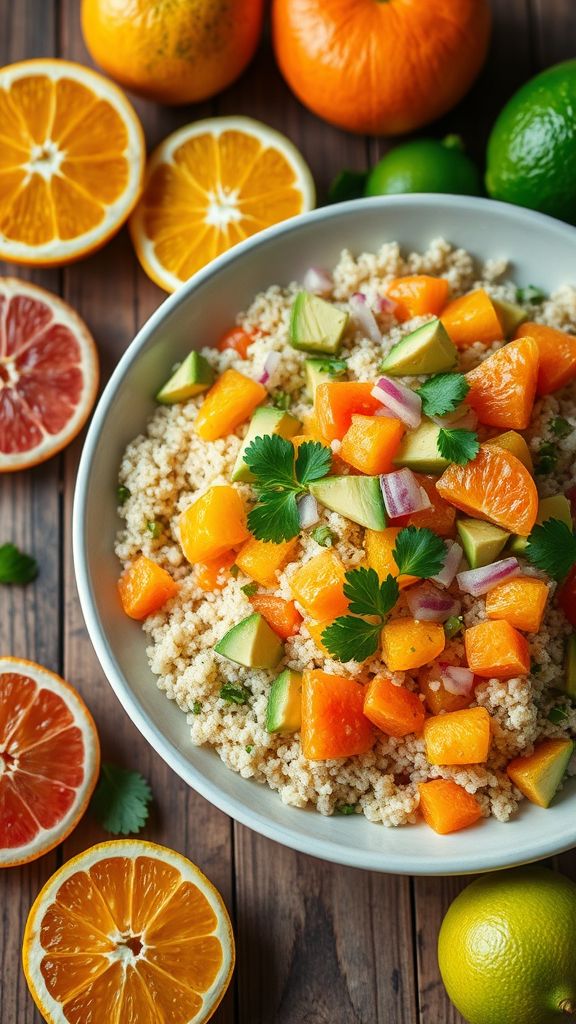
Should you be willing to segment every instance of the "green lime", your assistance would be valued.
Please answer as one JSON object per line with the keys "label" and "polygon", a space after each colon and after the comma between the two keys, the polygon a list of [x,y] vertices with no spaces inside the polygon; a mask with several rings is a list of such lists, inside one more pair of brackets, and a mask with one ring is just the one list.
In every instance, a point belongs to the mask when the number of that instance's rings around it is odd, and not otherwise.
{"label": "green lime", "polygon": [[493,128],[488,142],[486,184],[491,197],[535,209],[576,224],[576,59],[549,68],[526,83],[510,100],[501,112]]}
{"label": "green lime", "polygon": [[443,981],[451,1000],[469,1024],[560,1024],[576,1018],[576,883],[545,868],[528,867],[481,877],[468,886],[452,903],[442,923],[438,945],[438,960]]}
{"label": "green lime", "polygon": [[420,192],[434,192],[479,195],[482,191],[479,173],[474,163],[463,151],[461,140],[458,136],[449,136],[442,141],[427,139],[415,140],[397,147],[385,155],[374,167],[368,177],[365,192],[366,196]]}

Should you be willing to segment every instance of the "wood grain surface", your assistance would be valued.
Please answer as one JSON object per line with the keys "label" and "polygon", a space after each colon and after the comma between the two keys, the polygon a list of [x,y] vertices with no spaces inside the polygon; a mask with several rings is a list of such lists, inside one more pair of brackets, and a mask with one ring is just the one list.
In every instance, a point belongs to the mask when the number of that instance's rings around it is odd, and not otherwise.
{"label": "wood grain surface", "polygon": [[[234,920],[239,964],[229,993],[213,1020],[222,1024],[463,1024],[446,997],[436,969],[436,936],[443,912],[467,879],[414,879],[344,869],[289,851],[237,825],[184,785],[153,752],[122,712],[97,663],[85,631],[76,594],[70,548],[71,504],[81,439],[62,455],[28,473],[0,477],[0,542],[10,539],[38,557],[41,573],[37,583],[25,589],[0,587],[0,652],[34,659],[65,675],[81,692],[96,717],[106,758],[139,769],[150,780],[156,800],[144,837],[175,847],[195,860],[221,890]],[[252,65],[237,83],[211,103],[171,110],[136,100],[150,147],[179,125],[211,114],[242,113],[257,117],[287,133],[309,160],[323,203],[330,180],[341,167],[363,168],[395,142],[348,135],[320,122],[294,99],[276,70],[267,35]],[[471,153],[482,162],[487,131],[500,107],[519,84],[540,68],[574,55],[576,40],[575,0],[493,0],[494,34],[487,67],[466,100],[428,132],[437,137],[454,130],[462,134]],[[106,378],[138,328],[165,297],[138,268],[125,230],[98,255],[62,271],[32,272],[5,266],[0,271],[29,278],[62,294],[85,318],[97,339]],[[38,1024],[41,1020],[29,997],[20,966],[21,935],[30,905],[40,886],[61,862],[105,836],[88,816],[63,846],[33,865],[3,873],[0,879],[0,1024]],[[79,0],[0,0],[0,65],[27,58],[52,55],[90,63],[79,29]],[[569,854],[559,858],[559,867],[576,878],[576,858]]]}

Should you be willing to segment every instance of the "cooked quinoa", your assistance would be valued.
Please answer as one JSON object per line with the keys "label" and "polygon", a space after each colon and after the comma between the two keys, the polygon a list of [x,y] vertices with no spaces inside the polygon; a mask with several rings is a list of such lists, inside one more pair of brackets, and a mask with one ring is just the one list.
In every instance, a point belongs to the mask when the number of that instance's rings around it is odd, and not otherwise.
{"label": "cooked quinoa", "polygon": [[[301,671],[312,668],[348,675],[365,684],[375,673],[389,672],[378,656],[363,664],[333,662],[317,648],[304,623],[298,634],[286,641],[283,661],[275,672],[242,667],[216,654],[213,648],[227,630],[254,610],[242,588],[251,581],[241,573],[228,579],[222,589],[207,593],[196,584],[197,570],[186,561],[179,545],[178,522],[180,514],[213,484],[228,484],[247,424],[228,437],[207,443],[194,434],[194,422],[203,395],[182,404],[159,407],[140,436],[126,448],[118,480],[131,494],[118,511],[124,522],[116,542],[116,553],[125,566],[142,553],[169,571],[179,583],[178,595],[144,621],[149,662],[160,689],[186,713],[193,744],[212,746],[229,768],[277,790],[285,803],[298,807],[312,806],[329,815],[350,804],[372,821],[394,826],[415,822],[419,799],[417,783],[438,777],[452,779],[478,798],[483,814],[506,822],[515,812],[522,797],[504,771],[508,760],[521,753],[530,753],[537,738],[576,735],[576,710],[553,687],[563,672],[564,646],[572,628],[549,600],[540,633],[528,635],[533,673],[509,680],[489,679],[476,686],[474,703],[484,706],[492,716],[493,736],[489,761],[484,765],[437,767],[428,765],[423,739],[413,734],[399,740],[380,733],[370,753],[332,761],[309,761],[302,755],[299,735],[269,734],[264,725],[271,681],[285,667]],[[446,278],[452,297],[482,286],[494,297],[515,301],[516,287],[506,276],[506,262],[491,260],[479,267],[468,253],[438,239],[424,252],[403,256],[397,243],[385,243],[378,252],[355,256],[345,249],[333,271],[333,301],[341,305],[360,290],[373,305],[390,279],[409,273],[428,273]],[[257,335],[244,361],[233,350],[204,349],[203,354],[219,374],[229,367],[258,378],[270,350],[281,352],[281,363],[271,382],[271,392],[283,391],[291,397],[291,412],[300,417],[311,411],[304,385],[304,354],[292,348],[288,340],[289,314],[299,283],[274,285],[258,295],[237,322]],[[535,456],[543,443],[553,441],[559,456],[553,473],[535,477],[541,496],[563,492],[576,482],[576,407],[574,389],[567,388],[537,401],[531,425],[525,436]],[[430,318],[416,318],[399,325],[390,312],[376,314],[384,344],[374,343],[349,324],[343,345],[351,377],[360,381],[376,380],[383,355],[403,336]],[[348,570],[364,561],[363,529],[337,514],[321,508],[319,522],[331,528],[334,549]],[[576,330],[576,289],[565,284],[544,303],[526,307],[530,318],[564,330]],[[290,579],[298,567],[323,550],[309,534],[302,532],[294,557],[278,575],[275,595],[291,599]],[[459,594],[466,627],[486,619],[484,599]],[[460,353],[460,371],[469,370],[501,346],[477,344]],[[246,704],[227,703],[219,694],[224,683],[241,684],[250,693]],[[449,641],[440,659],[465,664],[462,634]],[[551,434],[550,423],[557,415],[565,418],[574,430],[561,440]],[[393,673],[393,681],[419,693],[416,671]],[[567,710],[562,725],[554,724],[547,716],[555,704]],[[249,484],[234,484],[247,501],[253,493]],[[161,523],[161,535],[154,537],[148,523]],[[524,572],[540,573],[521,559]],[[480,429],[481,439],[498,431]],[[574,758],[569,773],[576,773]]]}

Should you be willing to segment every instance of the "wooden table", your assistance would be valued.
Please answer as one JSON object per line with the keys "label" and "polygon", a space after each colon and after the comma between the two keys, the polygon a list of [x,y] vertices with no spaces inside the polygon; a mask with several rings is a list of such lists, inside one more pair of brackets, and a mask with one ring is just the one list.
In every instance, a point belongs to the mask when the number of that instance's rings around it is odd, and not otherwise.
{"label": "wooden table", "polygon": [[[287,850],[234,823],[185,786],[149,747],[121,710],[96,661],[79,610],[70,551],[71,504],[81,439],[62,455],[31,472],[0,478],[0,542],[10,539],[39,558],[40,579],[27,589],[0,587],[0,652],[36,660],[64,675],[81,691],[98,721],[105,758],[139,769],[151,782],[156,800],[145,836],[180,850],[196,861],[222,891],[233,918],[238,948],[238,965],[230,991],[213,1021],[223,1024],[463,1024],[446,997],[438,975],[435,948],[440,919],[465,879],[429,880],[390,876],[337,867]],[[209,115],[243,113],[258,117],[288,134],[305,154],[315,176],[321,203],[333,175],[343,167],[362,169],[393,142],[345,134],[317,120],[294,99],[277,72],[267,38],[242,80],[211,102],[188,109],[169,109],[137,101],[150,148],[179,125]],[[462,133],[470,152],[482,162],[486,133],[499,108],[516,87],[540,68],[575,55],[576,11],[573,0],[493,0],[494,32],[490,56],[483,75],[466,100],[429,132],[437,138],[454,131]],[[87,321],[98,342],[105,376],[109,373],[136,332],[165,296],[142,274],[125,230],[101,253],[68,269],[34,273],[9,266],[1,271],[29,278],[63,295]],[[41,1020],[29,996],[20,967],[21,934],[32,899],[50,874],[70,857],[105,836],[88,817],[63,846],[33,865],[0,876],[0,1019],[3,1024],[36,1024]],[[0,64],[50,54],[90,64],[80,33],[78,0],[0,0]],[[576,877],[576,857],[561,857],[561,868]]]}

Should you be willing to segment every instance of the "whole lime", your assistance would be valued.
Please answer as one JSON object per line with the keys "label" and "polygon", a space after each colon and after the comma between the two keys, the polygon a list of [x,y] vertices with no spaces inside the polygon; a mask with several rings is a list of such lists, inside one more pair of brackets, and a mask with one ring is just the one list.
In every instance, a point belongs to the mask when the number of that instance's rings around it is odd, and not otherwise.
{"label": "whole lime", "polygon": [[448,136],[442,141],[430,139],[415,140],[397,147],[385,155],[374,167],[368,176],[365,191],[366,196],[419,192],[434,192],[479,195],[482,190],[480,176],[474,162],[464,153],[460,137]]}
{"label": "whole lime", "polygon": [[513,96],[500,113],[489,138],[487,156],[486,187],[491,197],[535,209],[576,224],[576,60],[570,60],[547,69],[529,81]]}
{"label": "whole lime", "polygon": [[439,935],[438,956],[441,975],[450,999],[470,1024],[556,1024],[576,1018],[576,884],[565,877],[543,868],[529,867],[483,876],[472,883],[454,900],[443,921]]}

